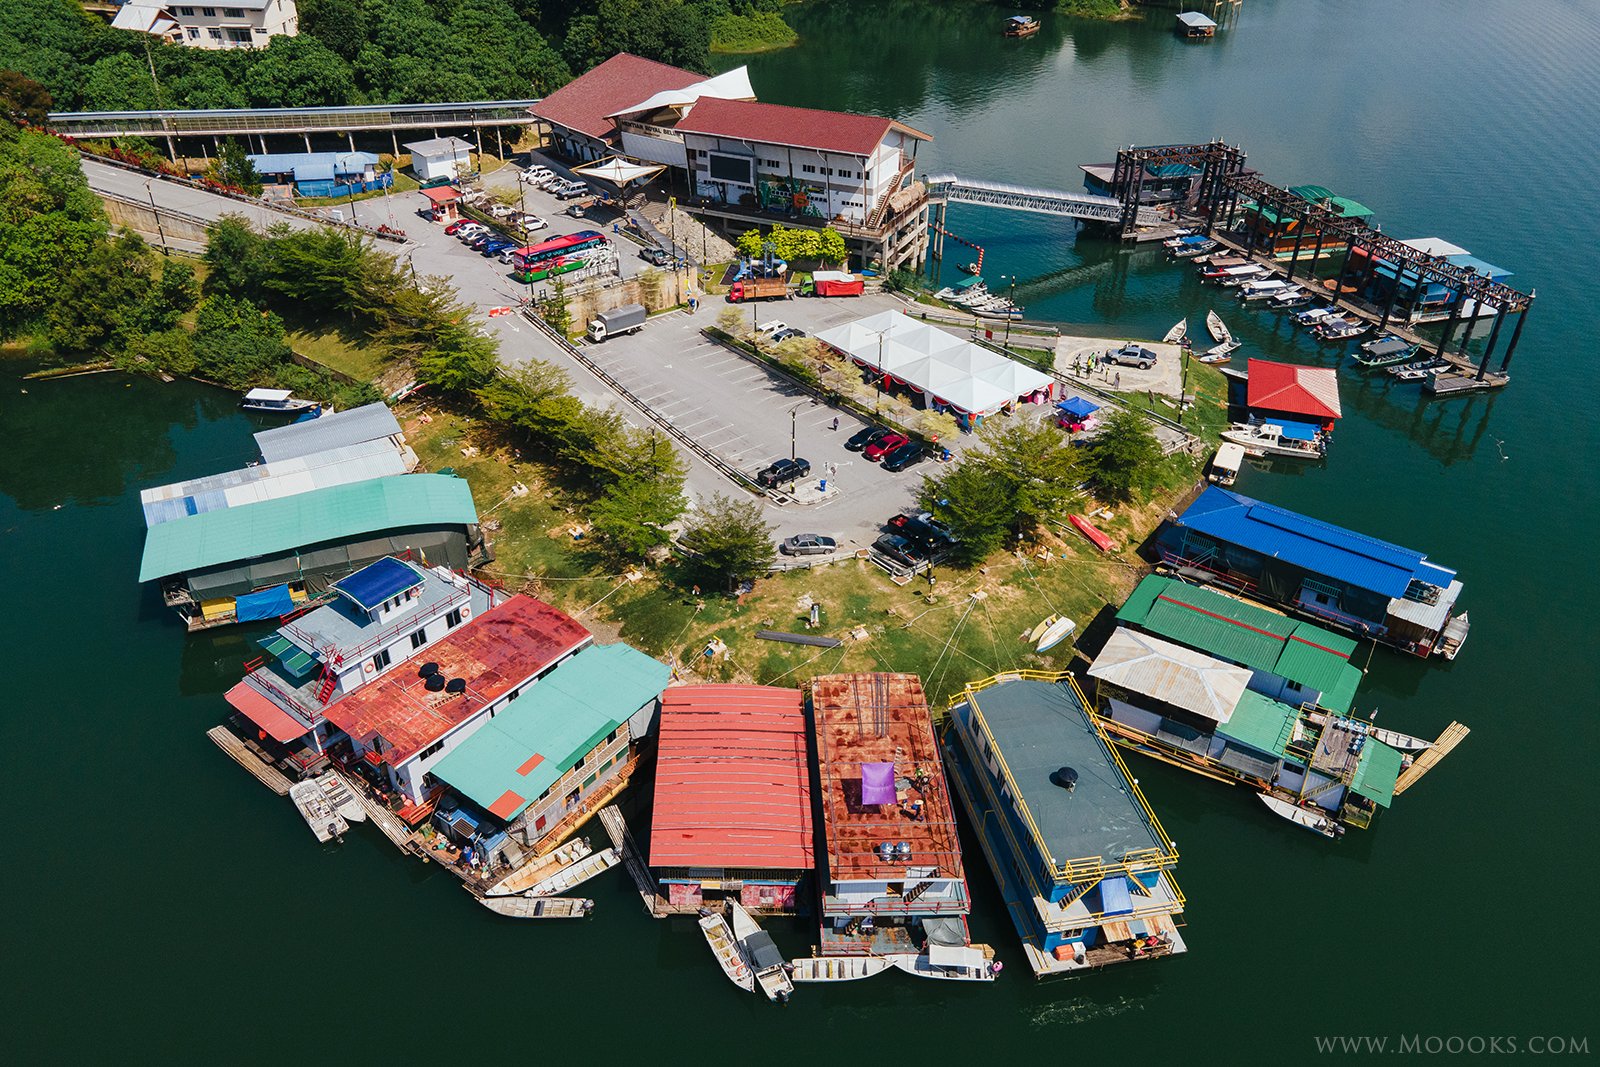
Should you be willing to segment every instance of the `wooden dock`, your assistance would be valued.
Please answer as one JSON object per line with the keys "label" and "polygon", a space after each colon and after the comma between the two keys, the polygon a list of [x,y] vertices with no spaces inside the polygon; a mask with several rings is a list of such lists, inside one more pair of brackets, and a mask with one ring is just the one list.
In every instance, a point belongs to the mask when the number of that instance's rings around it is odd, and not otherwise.
{"label": "wooden dock", "polygon": [[631,836],[621,812],[613,804],[600,809],[599,817],[637,888],[641,895],[646,909],[653,917],[657,917],[655,883]]}
{"label": "wooden dock", "polygon": [[[404,851],[413,851],[413,832],[396,815],[374,799],[367,791],[352,783],[344,775],[342,771],[335,770],[346,788],[354,795],[369,818],[396,846]],[[420,853],[426,857],[426,852]]]}
{"label": "wooden dock", "polygon": [[240,738],[225,726],[219,725],[207,731],[207,736],[220,748],[259,781],[279,796],[287,796],[291,787],[289,779],[252,749]]}
{"label": "wooden dock", "polygon": [[1470,728],[1452,720],[1430,748],[1426,750],[1407,768],[1400,774],[1393,791],[1394,796],[1399,796],[1435,766],[1459,744],[1470,732]]}

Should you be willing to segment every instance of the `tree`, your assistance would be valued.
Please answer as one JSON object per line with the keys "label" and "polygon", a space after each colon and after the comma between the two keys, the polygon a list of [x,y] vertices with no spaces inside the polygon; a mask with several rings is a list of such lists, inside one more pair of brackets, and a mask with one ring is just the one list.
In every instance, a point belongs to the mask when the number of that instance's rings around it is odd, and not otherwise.
{"label": "tree", "polygon": [[45,125],[52,106],[52,96],[43,85],[13,70],[0,70],[0,120],[16,125],[37,126]]}
{"label": "tree", "polygon": [[763,246],[766,239],[757,227],[747,230],[738,237],[736,243],[736,248],[740,255],[752,259],[760,257],[763,251]]}
{"label": "tree", "polygon": [[354,75],[349,64],[313,36],[275,36],[252,65],[248,87],[249,102],[255,107],[302,107],[343,105],[352,101],[356,94]]}
{"label": "tree", "polygon": [[225,214],[207,227],[207,246],[203,259],[209,270],[203,287],[206,295],[221,293],[237,297],[252,298],[259,294],[266,269],[266,238],[256,232],[244,215]]}
{"label": "tree", "polygon": [[984,466],[964,460],[935,475],[925,478],[921,497],[924,506],[945,524],[957,540],[957,548],[964,561],[973,562],[983,559],[1004,545],[1013,527],[1015,516],[1011,488],[1005,481],[994,478]]}
{"label": "tree", "polygon": [[282,320],[248,301],[217,293],[202,300],[197,309],[193,346],[198,369],[206,376],[228,385],[241,388],[275,381],[290,362],[291,354]]}
{"label": "tree", "polygon": [[37,322],[58,299],[66,277],[105,237],[107,224],[100,201],[89,189],[74,151],[54,136],[0,126],[0,338],[14,337]]}
{"label": "tree", "polygon": [[83,83],[82,93],[86,107],[91,110],[150,110],[161,106],[160,96],[149,67],[143,56],[136,57],[129,53],[117,53],[97,60],[89,67]]}
{"label": "tree", "polygon": [[743,330],[748,320],[744,313],[736,305],[726,305],[717,313],[717,327],[725,333],[731,336],[738,336]]}
{"label": "tree", "polygon": [[591,523],[597,536],[616,553],[625,557],[642,558],[652,549],[669,543],[672,535],[666,528],[682,514],[686,506],[681,480],[630,477],[616,482],[606,488],[590,510]]}
{"label": "tree", "polygon": [[219,145],[216,159],[212,166],[212,177],[218,182],[241,189],[251,195],[259,195],[263,187],[259,174],[244,147],[236,139],[230,138]]}
{"label": "tree", "polygon": [[566,285],[563,279],[558,277],[552,281],[549,297],[540,306],[540,315],[550,326],[563,336],[567,335],[571,327],[572,319]]}
{"label": "tree", "polygon": [[143,239],[126,232],[114,240],[95,245],[81,261],[73,265],[46,312],[47,338],[56,349],[76,353],[108,353],[124,346],[131,334],[137,331],[138,309],[143,305],[151,280],[151,257]]}
{"label": "tree", "polygon": [[761,504],[754,500],[738,500],[719,493],[701,507],[691,520],[682,537],[682,543],[695,557],[693,568],[712,580],[725,581],[731,590],[742,580],[757,578],[766,573],[775,558],[773,528],[764,521]]}
{"label": "tree", "polygon": [[1090,450],[1089,483],[1098,495],[1109,501],[1126,501],[1153,489],[1160,479],[1160,467],[1163,457],[1161,447],[1143,417],[1127,409],[1119,409],[1106,419]]}
{"label": "tree", "polygon": [[817,257],[828,263],[839,264],[843,263],[848,255],[848,250],[843,237],[838,231],[831,227],[827,227],[818,234]]}
{"label": "tree", "polygon": [[367,37],[365,17],[360,0],[303,0],[298,6],[301,32],[317,38],[331,50],[346,60],[354,61]]}
{"label": "tree", "polygon": [[195,308],[199,299],[199,289],[194,269],[187,263],[177,259],[164,259],[158,279],[149,287],[128,324],[130,328],[143,333],[160,333],[177,327],[181,317]]}

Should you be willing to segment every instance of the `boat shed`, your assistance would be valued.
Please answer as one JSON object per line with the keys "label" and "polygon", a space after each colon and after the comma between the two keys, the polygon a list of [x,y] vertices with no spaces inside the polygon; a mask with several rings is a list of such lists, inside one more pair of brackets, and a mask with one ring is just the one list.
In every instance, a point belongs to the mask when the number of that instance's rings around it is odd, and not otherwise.
{"label": "boat shed", "polygon": [[814,865],[808,732],[801,690],[769,686],[708,684],[673,687],[663,695],[658,736],[649,861],[669,910],[696,910],[706,897],[732,896],[748,909],[791,911],[796,908],[799,885]]}
{"label": "boat shed", "polygon": [[1193,11],[1187,11],[1176,14],[1176,24],[1179,35],[1188,38],[1210,38],[1215,36],[1218,26],[1216,22],[1202,13]]}
{"label": "boat shed", "polygon": [[401,428],[390,409],[380,401],[370,404],[258,432],[254,437],[263,462],[271,463],[379,440],[389,440],[396,449],[405,450]]}
{"label": "boat shed", "polygon": [[1350,661],[1358,646],[1354,640],[1221,592],[1156,575],[1145,576],[1118,612],[1116,621],[1252,670],[1249,689],[1298,706],[1310,702],[1342,715],[1348,713],[1363,675],[1360,669]]}
{"label": "boat shed", "polygon": [[1288,416],[1302,416],[1328,427],[1342,415],[1336,372],[1333,368],[1311,367],[1252,358],[1247,363],[1247,405],[1252,412],[1269,417]]}
{"label": "boat shed", "polygon": [[1465,615],[1452,612],[1463,587],[1452,570],[1433,564],[1424,554],[1213,486],[1206,489],[1178,518],[1168,520],[1156,534],[1155,547],[1165,564],[1216,574],[1216,580],[1248,592],[1252,597],[1314,617],[1320,621],[1424,655],[1439,649],[1452,626],[1456,648],[1465,638]]}
{"label": "boat shed", "polygon": [[1055,396],[1055,380],[1048,375],[896,311],[886,311],[818,333],[816,338],[873,375],[881,375],[884,389],[902,383],[928,407],[939,411],[950,410],[967,429],[981,423],[984,417],[1008,410],[1018,403],[1045,403]]}
{"label": "boat shed", "polygon": [[274,586],[290,584],[320,592],[332,580],[384,556],[410,552],[428,562],[463,569],[489,558],[470,490],[465,480],[434,474],[408,474],[333,485],[238,507],[203,510],[155,524],[147,532],[138,581],[160,580],[165,603],[182,611],[215,599],[229,599]]}
{"label": "boat shed", "polygon": [[623,784],[632,766],[632,756],[652,726],[663,689],[670,680],[670,667],[625,644],[589,645],[560,663],[432,766],[431,774],[504,825],[514,841],[542,852],[572,830],[577,813],[588,814]]}

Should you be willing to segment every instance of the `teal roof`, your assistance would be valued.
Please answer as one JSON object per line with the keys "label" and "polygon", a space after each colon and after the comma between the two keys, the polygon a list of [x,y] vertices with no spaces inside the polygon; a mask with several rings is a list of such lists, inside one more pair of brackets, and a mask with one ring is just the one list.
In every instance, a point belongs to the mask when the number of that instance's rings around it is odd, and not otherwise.
{"label": "teal roof", "polygon": [[1246,690],[1227,722],[1217,727],[1217,733],[1255,749],[1280,757],[1284,756],[1298,714],[1295,710],[1282,703],[1250,690]]}
{"label": "teal roof", "polygon": [[1321,693],[1320,705],[1338,713],[1348,713],[1363,674],[1349,660],[1358,645],[1351,639],[1202,587],[1154,575],[1144,578],[1117,613],[1117,619],[1151,633],[1250,669],[1267,672]]}
{"label": "teal roof", "polygon": [[478,521],[469,486],[462,479],[434,474],[409,474],[340,485],[238,507],[199,513],[159,524],[148,530],[139,575],[140,582],[370,534],[385,530],[424,526],[471,525]]}
{"label": "teal roof", "polygon": [[1351,785],[1354,792],[1385,807],[1390,806],[1404,757],[1398,750],[1369,737],[1365,741]]}
{"label": "teal roof", "polygon": [[578,761],[638,710],[660,695],[670,678],[670,668],[626,644],[591,646],[571,657],[513,701],[432,767],[431,773],[503,821],[513,820]]}

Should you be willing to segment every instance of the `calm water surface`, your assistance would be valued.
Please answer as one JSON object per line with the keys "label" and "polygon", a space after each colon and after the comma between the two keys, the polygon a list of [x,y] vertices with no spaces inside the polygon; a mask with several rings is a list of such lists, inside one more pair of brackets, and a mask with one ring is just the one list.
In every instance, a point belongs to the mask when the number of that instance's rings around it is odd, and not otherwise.
{"label": "calm water surface", "polygon": [[[970,846],[977,937],[997,945],[1010,970],[992,988],[955,988],[893,976],[833,990],[807,986],[785,1010],[730,992],[691,924],[648,921],[621,873],[591,885],[600,913],[589,923],[512,925],[471,904],[452,877],[399,856],[374,833],[354,833],[342,848],[318,850],[290,805],[274,800],[204,739],[249,650],[241,633],[187,641],[135,576],[142,534],[137,489],[244,463],[253,427],[226,396],[202,387],[105,376],[23,387],[0,364],[0,554],[12,605],[0,618],[0,646],[11,651],[0,721],[10,816],[3,993],[16,1063],[96,1053],[127,1061],[335,1059],[648,1057],[657,1062],[821,1050],[834,1062],[932,1052],[1004,1062],[1037,1055],[1200,1056],[1216,1048],[1251,1048],[1291,1062],[1313,1053],[1313,1034],[1591,1034],[1593,932],[1584,887],[1594,880],[1592,807],[1579,799],[1595,753],[1595,627],[1586,609],[1600,594],[1583,536],[1599,521],[1588,366],[1595,324],[1589,227],[1600,211],[1592,175],[1600,132],[1600,8],[1586,0],[1430,2],[1250,0],[1214,43],[1187,45],[1167,32],[1169,13],[1115,26],[1050,17],[1035,39],[999,41],[998,9],[962,4],[816,2],[795,10],[804,45],[751,62],[763,99],[893,114],[934,135],[925,164],[1005,181],[1077,189],[1078,164],[1112,159],[1116,145],[1229,138],[1274,182],[1323,184],[1370,205],[1391,234],[1445,237],[1508,269],[1540,295],[1504,394],[1443,402],[1341,369],[1346,416],[1326,467],[1294,473],[1247,472],[1242,490],[1424,549],[1464,575],[1474,634],[1456,664],[1427,666],[1379,652],[1361,700],[1393,728],[1430,734],[1455,717],[1473,726],[1472,738],[1372,830],[1334,845],[1268,818],[1249,797],[1141,760],[1132,765],[1183,854],[1177,876],[1189,898],[1188,956],[1041,988],[1032,983],[977,850]],[[1017,274],[1031,314],[1107,333],[1156,336],[1183,313],[1197,323],[1212,295],[1147,251],[1129,255],[1032,216],[956,207],[952,228],[988,247],[987,274]],[[1333,365],[1265,311],[1228,316],[1248,352]],[[796,952],[807,942],[800,926],[777,933]]]}

